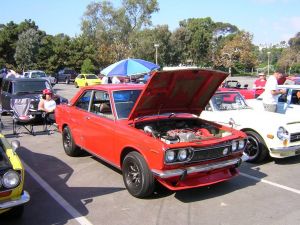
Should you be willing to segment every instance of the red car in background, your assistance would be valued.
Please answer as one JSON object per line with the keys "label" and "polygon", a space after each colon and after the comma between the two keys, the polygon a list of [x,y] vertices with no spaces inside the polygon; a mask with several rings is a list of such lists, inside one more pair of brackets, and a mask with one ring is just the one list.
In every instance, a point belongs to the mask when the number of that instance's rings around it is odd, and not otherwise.
{"label": "red car in background", "polygon": [[245,84],[242,88],[242,85],[236,80],[228,80],[223,83],[222,83],[221,87],[218,88],[219,91],[236,91],[240,92],[241,95],[246,99],[254,99],[255,97],[255,90],[253,89],[248,89],[248,84]]}
{"label": "red car in background", "polygon": [[151,195],[157,182],[172,190],[186,189],[209,185],[227,180],[239,174],[237,168],[242,162],[241,158],[247,142],[246,136],[243,132],[198,118],[201,113],[218,87],[227,75],[223,71],[196,70],[163,71],[154,73],[146,85],[134,84],[127,84],[90,86],[80,89],[68,105],[60,105],[55,109],[56,122],[62,135],[64,150],[68,156],[78,156],[84,150],[89,152],[122,171],[124,183],[131,195],[141,198]]}

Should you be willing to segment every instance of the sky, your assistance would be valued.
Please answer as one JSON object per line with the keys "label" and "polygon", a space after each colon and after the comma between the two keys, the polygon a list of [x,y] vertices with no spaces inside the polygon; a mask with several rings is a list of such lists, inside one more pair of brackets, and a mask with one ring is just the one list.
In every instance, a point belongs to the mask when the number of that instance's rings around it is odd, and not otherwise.
{"label": "sky", "polygon": [[[168,25],[171,32],[179,27],[179,22],[185,19],[210,17],[215,22],[225,22],[236,26],[241,30],[249,32],[253,35],[253,42],[257,45],[263,45],[266,47],[273,44],[277,44],[282,41],[286,41],[295,36],[297,32],[300,32],[300,0],[158,0],[160,11],[152,15],[152,19],[153,25]],[[1,11],[0,16],[0,24],[5,24],[11,21],[19,23],[27,19],[35,21],[39,28],[49,34],[54,35],[60,33],[64,33],[73,37],[81,33],[80,26],[81,20],[87,6],[93,0],[0,0]],[[121,5],[121,0],[110,0],[116,8]]]}

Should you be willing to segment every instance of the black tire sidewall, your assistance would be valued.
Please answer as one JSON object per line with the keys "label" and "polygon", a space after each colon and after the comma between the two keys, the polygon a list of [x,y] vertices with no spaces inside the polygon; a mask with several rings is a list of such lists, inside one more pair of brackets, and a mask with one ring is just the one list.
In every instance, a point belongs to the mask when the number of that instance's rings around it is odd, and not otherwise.
{"label": "black tire sidewall", "polygon": [[259,151],[256,157],[250,160],[247,160],[247,162],[255,162],[257,163],[262,161],[267,157],[268,153],[268,149],[262,137],[257,133],[253,131],[246,131],[247,136],[250,136],[255,139],[258,143],[258,147]]}
{"label": "black tire sidewall", "polygon": [[[72,134],[68,126],[64,127],[62,134],[63,144],[64,149],[66,154],[73,157],[76,156],[78,156],[80,154],[80,150],[79,149],[76,145],[73,138]],[[70,136],[70,140],[71,144],[69,147],[66,147],[65,142],[65,135],[69,135]]]}
{"label": "black tire sidewall", "polygon": [[[135,197],[139,198],[143,198],[148,196],[153,193],[154,187],[154,179],[153,175],[149,169],[147,164],[145,160],[142,155],[137,152],[130,152],[124,159],[122,167],[122,170],[124,183],[129,193]],[[141,181],[141,183],[138,188],[134,188],[128,185],[127,179],[126,177],[128,169],[127,168],[129,163],[133,163],[132,162],[136,164],[138,167],[140,171]]]}

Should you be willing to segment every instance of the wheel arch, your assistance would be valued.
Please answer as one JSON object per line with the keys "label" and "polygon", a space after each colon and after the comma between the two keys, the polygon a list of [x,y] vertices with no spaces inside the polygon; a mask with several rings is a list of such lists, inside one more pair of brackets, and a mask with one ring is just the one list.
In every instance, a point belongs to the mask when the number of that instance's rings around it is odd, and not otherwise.
{"label": "wheel arch", "polygon": [[145,156],[138,150],[136,148],[132,147],[125,147],[122,151],[120,155],[120,168],[122,168],[123,163],[124,159],[128,153],[129,154],[131,152],[136,152],[142,155],[145,160],[147,163],[148,165],[148,163]]}

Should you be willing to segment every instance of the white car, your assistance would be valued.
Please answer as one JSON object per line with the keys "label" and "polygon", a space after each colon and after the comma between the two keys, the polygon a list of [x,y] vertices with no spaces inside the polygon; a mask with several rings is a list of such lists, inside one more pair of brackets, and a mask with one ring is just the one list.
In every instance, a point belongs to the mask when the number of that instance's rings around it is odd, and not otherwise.
{"label": "white car", "polygon": [[48,80],[51,84],[53,87],[56,83],[56,79],[55,77],[47,76],[45,72],[40,70],[32,70],[24,72],[23,77],[26,78],[40,78]]}
{"label": "white car", "polygon": [[[300,105],[297,99],[296,95],[297,91],[300,91],[300,85],[278,85],[279,90],[280,89],[284,89],[286,90],[286,94],[284,94],[278,95],[277,113],[285,114],[288,116],[299,116],[300,112]],[[252,107],[254,109],[263,111],[264,109],[263,104],[262,102],[264,93],[255,99],[248,99],[246,100],[248,105]]]}
{"label": "white car", "polygon": [[288,157],[300,154],[300,117],[296,118],[282,114],[270,112],[255,110],[248,106],[246,102],[239,92],[231,91],[229,92],[216,92],[205,109],[201,114],[200,117],[206,120],[213,121],[224,125],[231,126],[236,129],[244,131],[248,136],[248,145],[245,152],[249,157],[248,162],[259,162],[264,160],[269,155],[275,158],[281,158]]}

